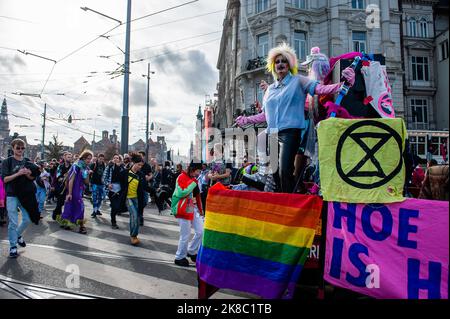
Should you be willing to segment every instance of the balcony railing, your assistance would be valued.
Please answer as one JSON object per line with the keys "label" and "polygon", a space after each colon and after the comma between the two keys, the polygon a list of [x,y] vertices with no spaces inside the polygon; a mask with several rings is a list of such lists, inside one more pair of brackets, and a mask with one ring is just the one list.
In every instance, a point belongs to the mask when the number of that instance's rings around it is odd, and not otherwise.
{"label": "balcony railing", "polygon": [[263,57],[258,56],[258,57],[250,60],[249,59],[247,63],[246,70],[249,71],[254,70],[266,66],[266,59]]}

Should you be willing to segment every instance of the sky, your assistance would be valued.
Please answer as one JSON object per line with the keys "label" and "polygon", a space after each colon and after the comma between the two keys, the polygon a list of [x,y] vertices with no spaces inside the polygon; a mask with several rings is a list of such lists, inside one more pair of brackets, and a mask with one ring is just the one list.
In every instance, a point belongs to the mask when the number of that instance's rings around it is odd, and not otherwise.
{"label": "sky", "polygon": [[[87,7],[121,21],[126,22],[127,0],[0,0],[0,99],[7,98],[11,135],[14,131],[26,136],[29,144],[39,144],[41,140],[44,104],[47,103],[46,144],[55,135],[66,145],[71,146],[82,135],[90,142],[94,137],[94,130],[97,141],[103,130],[117,130],[120,139],[124,79],[123,75],[114,73],[124,62],[125,38],[126,26],[90,11],[84,11],[79,7]],[[194,135],[195,119],[199,105],[204,106],[208,94],[213,99],[219,76],[216,66],[227,0],[199,0],[174,9],[131,22],[131,35],[129,112],[130,120],[129,145],[145,137],[148,62],[153,72],[150,82],[150,122],[155,122],[164,129],[168,147],[186,156]],[[132,20],[169,8],[187,3],[193,0],[132,0]],[[70,114],[74,120],[70,125],[66,120]],[[27,52],[55,61],[57,63],[31,55]],[[40,99],[26,94],[41,94]],[[155,141],[157,134],[151,134]]]}

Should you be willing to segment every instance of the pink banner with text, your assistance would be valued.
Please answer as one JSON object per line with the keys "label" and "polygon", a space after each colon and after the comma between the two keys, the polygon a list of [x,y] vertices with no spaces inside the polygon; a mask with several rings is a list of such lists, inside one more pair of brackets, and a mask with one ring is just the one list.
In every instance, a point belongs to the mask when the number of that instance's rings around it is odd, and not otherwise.
{"label": "pink banner with text", "polygon": [[449,282],[449,202],[408,199],[402,203],[386,204],[354,204],[329,202],[326,238],[326,252],[324,278],[331,284],[376,298],[391,299],[447,299]]}

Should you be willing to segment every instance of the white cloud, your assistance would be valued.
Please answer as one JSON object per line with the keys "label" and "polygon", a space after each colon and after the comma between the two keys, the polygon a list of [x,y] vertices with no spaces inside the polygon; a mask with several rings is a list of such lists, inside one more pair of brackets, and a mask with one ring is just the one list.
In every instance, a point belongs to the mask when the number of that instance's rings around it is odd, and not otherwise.
{"label": "white cloud", "polygon": [[[195,119],[199,104],[204,103],[204,95],[214,93],[218,76],[216,65],[220,42],[216,41],[184,49],[195,44],[208,42],[220,37],[220,33],[200,37],[196,39],[174,42],[176,40],[203,34],[209,31],[221,30],[224,12],[207,15],[200,18],[166,24],[165,23],[210,12],[226,9],[227,0],[206,1],[202,0],[193,4],[132,23],[131,45],[132,59],[147,58],[166,52],[172,53],[130,65],[130,144],[146,134],[141,127],[145,125],[147,81],[142,75],[147,74],[147,62],[151,63],[152,70],[156,71],[150,81],[150,93],[151,101],[150,118],[157,118],[163,123],[167,122],[176,127],[166,138],[174,150],[180,148],[181,154],[187,154],[193,134]],[[0,93],[6,94],[10,112],[28,117],[31,121],[10,116],[11,129],[16,129],[15,125],[36,125],[32,128],[20,128],[20,133],[30,136],[29,141],[40,139],[43,107],[46,102],[58,112],[49,108],[47,115],[53,117],[72,114],[79,118],[93,118],[89,120],[73,123],[71,127],[84,131],[91,135],[64,128],[62,121],[48,122],[45,140],[50,140],[52,134],[57,134],[67,144],[71,144],[83,134],[90,141],[94,132],[116,129],[120,133],[123,102],[123,77],[112,79],[113,75],[107,73],[119,68],[125,59],[117,47],[124,49],[126,27],[122,26],[112,32],[109,39],[100,39],[62,61],[57,63],[41,99],[12,95],[11,92],[40,93],[54,63],[31,56],[0,49]],[[115,26],[115,22],[93,13],[80,10],[83,5],[123,21],[126,16],[126,1],[116,0],[73,0],[69,1],[47,0],[18,0],[14,1],[0,1],[2,15],[32,22],[19,21],[0,18],[0,42],[2,47],[25,50],[53,59],[58,60]],[[132,17],[136,18],[187,1],[181,0],[159,1],[133,1]],[[153,47],[147,50],[133,51],[145,47]],[[109,59],[98,57],[112,55]]]}

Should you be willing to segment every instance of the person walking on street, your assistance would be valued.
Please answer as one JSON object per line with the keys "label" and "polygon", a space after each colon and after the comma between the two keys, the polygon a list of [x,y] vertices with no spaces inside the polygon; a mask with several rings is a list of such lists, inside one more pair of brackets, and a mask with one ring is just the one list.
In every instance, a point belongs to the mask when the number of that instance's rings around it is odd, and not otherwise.
{"label": "person walking on street", "polygon": [[54,185],[56,196],[57,201],[55,209],[53,210],[52,219],[57,221],[57,217],[61,215],[64,204],[66,198],[67,190],[67,179],[68,173],[72,165],[72,153],[66,151],[63,155],[63,159],[62,163],[58,166],[56,174],[56,181]]}
{"label": "person walking on street", "polygon": [[125,169],[119,154],[115,154],[112,161],[105,170],[103,178],[103,181],[106,186],[108,190],[108,197],[110,201],[111,213],[111,224],[113,229],[119,229],[116,220],[116,215],[123,211],[121,203],[120,194],[121,189],[120,182],[120,175]]}
{"label": "person walking on street", "polygon": [[[39,217],[38,207],[35,195],[36,189],[34,182],[35,178],[39,175],[39,171],[36,166],[23,156],[26,146],[25,142],[21,139],[16,138],[10,143],[13,150],[13,155],[2,162],[2,178],[5,184],[7,196],[7,209],[9,221],[8,228],[8,235],[10,246],[9,258],[14,258],[18,257],[17,244],[23,247],[27,247],[23,237],[23,233],[32,221],[37,225],[39,222]],[[18,225],[18,211],[19,207],[22,217],[21,225]]]}
{"label": "person walking on street", "polygon": [[[173,194],[171,210],[173,215],[178,219],[180,226],[180,237],[177,251],[175,257],[174,263],[180,266],[189,267],[189,262],[186,257],[189,257],[195,264],[197,253],[201,243],[203,232],[203,211],[200,194],[196,178],[200,175],[201,164],[192,162],[189,166],[187,172],[181,172],[176,182],[176,187]],[[190,244],[189,242],[191,227],[194,228],[195,233]]]}
{"label": "person walking on street", "polygon": [[203,162],[202,167],[200,174],[198,178],[198,182],[200,191],[203,211],[205,214],[206,210],[206,201],[209,188],[209,184],[210,182],[208,178],[209,171],[208,166],[205,162],[204,164]]}
{"label": "person walking on street", "polygon": [[85,209],[83,199],[83,195],[85,188],[89,183],[89,165],[93,157],[93,152],[86,150],[80,154],[78,161],[74,163],[68,173],[68,188],[63,212],[59,219],[60,224],[68,230],[72,227],[79,226],[79,233],[86,234],[87,232],[85,227],[84,214]]}
{"label": "person walking on street", "polygon": [[0,226],[4,226],[6,223],[6,194],[4,185],[3,180],[1,176],[1,170],[0,173]]}
{"label": "person walking on street", "polygon": [[50,188],[50,183],[49,181],[50,177],[50,173],[48,173],[45,169],[45,163],[41,161],[38,164],[40,175],[36,178],[35,182],[36,186],[36,198],[38,202],[39,211],[41,218],[42,219],[44,211],[45,211],[45,203],[48,192]]}
{"label": "person walking on street", "polygon": [[160,175],[160,179],[159,186],[156,188],[155,199],[158,208],[159,214],[160,216],[167,206],[171,207],[171,199],[173,192],[173,188],[171,187],[174,176],[173,172],[171,170],[169,161],[165,161],[165,166],[162,170]]}
{"label": "person walking on street", "polygon": [[[150,182],[153,177],[154,172],[151,166],[146,160],[146,153],[143,151],[139,151],[139,153],[142,157],[144,163],[142,167],[141,172],[144,176],[147,183]],[[144,226],[144,221],[143,212],[149,201],[149,192],[145,191],[144,190],[143,206],[140,206],[139,213],[139,222],[140,226]]]}
{"label": "person walking on street", "polygon": [[101,216],[102,214],[100,211],[101,204],[103,200],[104,196],[105,186],[103,183],[103,175],[106,167],[105,162],[105,158],[104,154],[98,154],[96,162],[90,165],[90,168],[92,172],[91,177],[92,194],[93,210],[91,217],[94,218],[97,216]]}
{"label": "person walking on street", "polygon": [[133,153],[130,158],[132,164],[130,169],[123,170],[120,174],[121,200],[125,201],[130,215],[130,219],[129,223],[131,244],[135,246],[139,244],[138,233],[139,235],[139,211],[144,205],[144,194],[149,188],[148,183],[145,178],[144,174],[140,172],[144,164],[142,156],[138,153]]}

